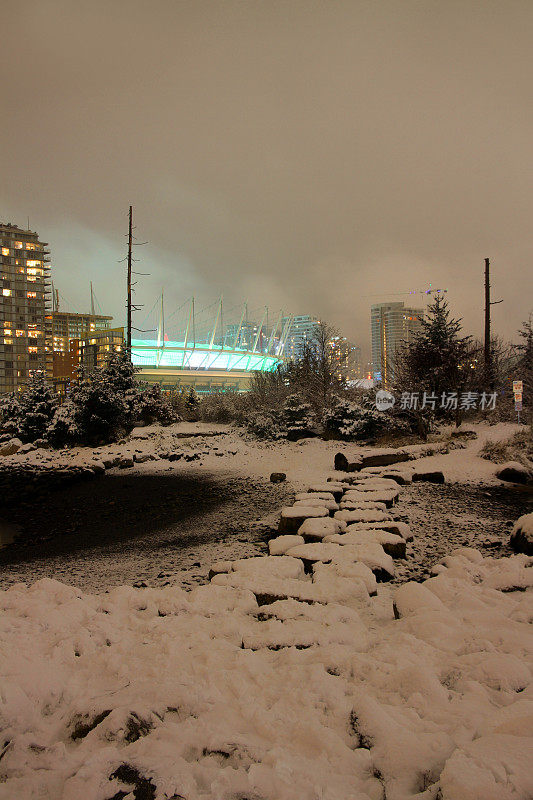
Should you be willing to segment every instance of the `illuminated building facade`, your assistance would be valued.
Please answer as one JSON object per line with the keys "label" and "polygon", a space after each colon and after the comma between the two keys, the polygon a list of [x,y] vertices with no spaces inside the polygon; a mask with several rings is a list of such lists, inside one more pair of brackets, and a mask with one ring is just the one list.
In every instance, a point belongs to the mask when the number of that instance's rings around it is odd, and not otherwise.
{"label": "illuminated building facade", "polygon": [[61,311],[52,311],[52,333],[53,351],[56,353],[68,353],[69,349],[69,341],[76,339],[84,339],[89,337],[93,332],[109,329],[112,318],[113,317],[93,314],[74,313]]}
{"label": "illuminated building facade", "polygon": [[404,302],[391,302],[371,305],[371,314],[372,363],[374,380],[388,387],[394,380],[394,364],[396,356],[401,347],[411,341],[421,329],[421,321],[424,315],[423,309],[405,307]]}
{"label": "illuminated building facade", "polygon": [[23,387],[34,372],[42,371],[50,375],[52,368],[51,332],[51,318],[48,305],[50,295],[49,254],[46,243],[40,241],[37,233],[11,224],[0,224],[0,281],[1,285],[0,306],[0,394],[15,391]]}
{"label": "illuminated building facade", "polygon": [[336,369],[336,373],[337,377],[343,380],[350,381],[358,380],[362,377],[361,356],[361,348],[351,343],[347,338],[336,336],[331,339],[329,344],[331,351],[331,357]]}

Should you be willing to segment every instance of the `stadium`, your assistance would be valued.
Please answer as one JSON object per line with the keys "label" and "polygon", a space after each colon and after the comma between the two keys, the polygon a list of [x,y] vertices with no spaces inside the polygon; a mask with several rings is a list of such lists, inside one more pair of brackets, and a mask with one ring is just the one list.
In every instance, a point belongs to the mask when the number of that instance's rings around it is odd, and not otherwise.
{"label": "stadium", "polygon": [[239,309],[234,308],[224,313],[223,299],[197,312],[193,297],[170,315],[165,324],[164,302],[161,296],[145,319],[140,333],[152,334],[152,338],[132,338],[132,362],[139,370],[139,377],[148,383],[158,383],[166,390],[193,387],[200,395],[216,391],[245,391],[249,389],[253,373],[273,371],[284,361],[285,346],[291,330],[292,316],[283,317],[283,311],[274,316],[275,322],[271,323],[271,315],[268,308],[249,311],[246,303]]}

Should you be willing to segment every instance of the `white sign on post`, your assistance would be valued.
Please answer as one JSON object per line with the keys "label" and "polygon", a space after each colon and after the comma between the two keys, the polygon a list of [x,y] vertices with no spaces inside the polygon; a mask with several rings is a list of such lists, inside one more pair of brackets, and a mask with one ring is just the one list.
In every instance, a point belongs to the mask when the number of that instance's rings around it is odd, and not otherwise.
{"label": "white sign on post", "polygon": [[518,393],[522,393],[523,391],[523,381],[521,380],[516,380],[514,381],[513,382],[513,391],[515,395]]}

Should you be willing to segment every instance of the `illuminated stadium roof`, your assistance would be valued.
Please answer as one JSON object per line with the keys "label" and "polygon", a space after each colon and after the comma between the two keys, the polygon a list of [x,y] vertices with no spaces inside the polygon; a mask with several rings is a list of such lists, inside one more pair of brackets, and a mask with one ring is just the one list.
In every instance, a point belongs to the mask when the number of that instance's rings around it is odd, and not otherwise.
{"label": "illuminated stadium roof", "polygon": [[132,340],[132,361],[135,366],[142,368],[171,368],[175,370],[215,370],[247,372],[258,371],[273,371],[283,358],[272,354],[268,355],[244,349],[225,346],[212,347],[207,344],[197,344],[193,346],[177,341],[137,340]]}

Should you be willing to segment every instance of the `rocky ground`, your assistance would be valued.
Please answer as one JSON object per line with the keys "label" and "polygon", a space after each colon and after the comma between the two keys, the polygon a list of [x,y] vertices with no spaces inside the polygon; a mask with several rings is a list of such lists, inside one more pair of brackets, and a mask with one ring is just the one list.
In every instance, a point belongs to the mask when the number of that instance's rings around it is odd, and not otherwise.
{"label": "rocky ground", "polygon": [[85,482],[46,492],[32,501],[3,510],[3,516],[10,524],[17,523],[25,544],[12,544],[0,550],[0,589],[19,581],[31,582],[44,577],[52,577],[86,590],[104,591],[114,585],[127,584],[158,586],[174,583],[184,586],[206,582],[210,564],[221,558],[234,559],[256,554],[265,548],[263,538],[265,529],[275,524],[278,510],[292,493],[288,484],[273,484],[261,479],[214,476],[195,469],[165,474],[109,473]]}
{"label": "rocky ground", "polygon": [[415,483],[403,487],[400,518],[409,524],[414,537],[408,548],[408,557],[406,561],[396,561],[396,576],[393,582],[400,583],[410,580],[424,580],[429,577],[431,567],[455,549],[461,547],[471,547],[479,549],[487,555],[506,556],[513,554],[508,543],[512,526],[518,517],[533,510],[533,494],[519,487],[503,486],[476,486],[461,484],[436,485],[429,483]]}

